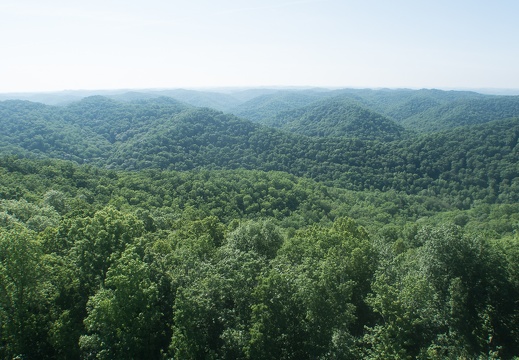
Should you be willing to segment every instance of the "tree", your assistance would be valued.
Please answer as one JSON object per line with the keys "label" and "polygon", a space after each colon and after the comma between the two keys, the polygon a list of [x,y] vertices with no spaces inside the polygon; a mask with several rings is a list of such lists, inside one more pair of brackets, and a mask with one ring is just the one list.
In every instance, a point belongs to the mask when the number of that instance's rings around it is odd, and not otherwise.
{"label": "tree", "polygon": [[267,265],[267,259],[252,249],[246,250],[237,249],[235,241],[238,235],[242,245],[253,243],[256,232],[244,233],[239,230],[228,235],[232,239],[216,250],[212,257],[195,265],[190,271],[191,275],[185,278],[182,286],[178,289],[174,309],[174,322],[172,340],[170,349],[174,357],[187,359],[214,358],[245,359],[245,348],[248,344],[251,313],[251,305],[254,301],[254,290],[258,282],[258,278]]}
{"label": "tree", "polygon": [[496,252],[484,239],[463,233],[461,228],[451,225],[443,225],[436,227],[424,227],[416,233],[414,243],[422,245],[397,254],[389,251],[376,273],[372,288],[374,293],[367,299],[369,304],[380,318],[376,325],[370,327],[365,337],[367,357],[375,359],[398,358],[422,358],[445,359],[508,356],[515,354],[517,342],[509,335],[516,331],[517,321],[513,320],[516,314],[512,299],[515,292],[513,286],[504,275],[506,271],[505,257]]}
{"label": "tree", "polygon": [[255,300],[252,313],[251,337],[248,353],[251,358],[264,359],[275,357],[282,359],[309,359],[327,356],[335,358],[352,359],[358,356],[354,343],[360,329],[370,317],[369,313],[362,314],[367,307],[364,302],[370,288],[370,281],[376,266],[376,255],[365,230],[349,219],[338,218],[331,228],[313,227],[296,233],[294,237],[286,241],[280,250],[277,258],[272,261],[270,270],[262,277],[255,291]]}
{"label": "tree", "polygon": [[140,259],[134,247],[129,246],[108,271],[104,286],[97,291],[89,300],[87,306],[88,315],[84,321],[87,332],[88,333],[80,338],[79,343],[84,357],[88,359],[126,359],[130,356],[135,359],[159,359],[164,349],[160,348],[161,338],[166,332],[161,323],[161,315],[158,300],[159,296],[157,286],[150,278],[150,270],[147,264]]}
{"label": "tree", "polygon": [[249,222],[241,225],[226,237],[226,242],[228,246],[239,250],[245,252],[251,251],[268,259],[273,259],[276,255],[283,242],[282,235],[272,222],[266,221],[261,221],[257,222]]}
{"label": "tree", "polygon": [[47,299],[44,294],[45,290],[52,292],[52,288],[45,289],[43,269],[41,263],[43,253],[35,233],[18,224],[12,229],[8,230],[0,229],[0,355],[5,358],[13,358],[17,356],[40,357],[45,356],[45,351],[48,347],[45,342],[47,328],[45,324]]}
{"label": "tree", "polygon": [[112,207],[108,207],[96,212],[93,217],[89,217],[76,220],[69,232],[69,237],[73,238],[73,246],[71,249],[70,254],[77,266],[80,278],[90,291],[95,291],[96,287],[104,285],[106,274],[111,265],[120,255],[128,244],[134,239],[140,236],[144,231],[143,223],[134,216],[117,210]]}

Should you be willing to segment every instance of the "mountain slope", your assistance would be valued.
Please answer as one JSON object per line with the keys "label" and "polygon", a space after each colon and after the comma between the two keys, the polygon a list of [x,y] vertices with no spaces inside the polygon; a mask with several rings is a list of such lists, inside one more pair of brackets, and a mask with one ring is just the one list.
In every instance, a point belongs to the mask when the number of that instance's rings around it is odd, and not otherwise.
{"label": "mountain slope", "polygon": [[[234,114],[250,120],[271,126],[280,127],[280,123],[289,122],[290,112],[294,111],[294,117],[302,117],[302,108],[317,104],[321,101],[331,100],[349,102],[354,101],[358,105],[388,118],[408,129],[415,131],[440,131],[445,129],[452,128],[452,119],[444,119],[445,112],[449,112],[458,119],[462,118],[464,110],[471,111],[470,107],[487,107],[487,103],[496,102],[505,102],[512,97],[485,95],[468,91],[446,91],[431,89],[412,90],[408,89],[342,89],[338,90],[288,90],[276,92],[256,97],[228,111]],[[314,136],[315,132],[310,123],[304,126],[294,126],[289,130]],[[499,106],[494,106],[493,109],[487,109],[487,119],[494,120],[505,118],[499,115]],[[472,121],[466,121],[464,125],[474,124],[488,121],[480,121],[476,119]],[[460,107],[459,115],[446,109]],[[516,112],[512,111],[509,116],[517,116]],[[340,136],[343,131],[336,133],[332,136]],[[461,109],[462,104],[466,105],[467,109]],[[332,128],[338,121],[332,121]]]}
{"label": "mountain slope", "polygon": [[358,103],[349,99],[335,98],[320,101],[307,106],[290,111],[283,112],[264,122],[268,125],[292,132],[308,136],[327,137],[355,137],[363,139],[375,139],[392,140],[400,137],[405,132],[403,128],[387,118],[362,106]]}
{"label": "mountain slope", "polygon": [[38,157],[70,159],[105,167],[135,170],[150,168],[177,170],[202,169],[247,169],[284,171],[299,176],[309,177],[321,182],[355,190],[370,189],[392,189],[414,193],[437,191],[447,188],[450,193],[484,199],[495,194],[508,194],[502,199],[515,199],[519,183],[518,150],[519,118],[511,119],[395,141],[364,140],[333,137],[307,137],[270,128],[210,109],[189,108],[167,99],[165,105],[156,103],[159,99],[136,103],[118,103],[105,98],[93,97],[68,107],[62,108],[24,102],[0,102],[2,134],[2,153]]}
{"label": "mountain slope", "polygon": [[124,141],[138,133],[147,132],[151,127],[155,127],[167,121],[174,115],[192,108],[193,107],[168,97],[161,97],[149,99],[137,100],[130,102],[121,102],[101,96],[92,96],[71,104],[63,109],[64,119],[66,122],[89,129],[104,137],[111,143],[118,141]]}
{"label": "mountain slope", "polygon": [[152,92],[150,93],[162,96],[171,97],[175,99],[197,107],[207,107],[223,111],[236,106],[242,102],[229,94],[218,92],[203,91],[180,89],[176,89],[174,90],[163,90]]}
{"label": "mountain slope", "polygon": [[490,96],[468,91],[446,91],[434,89],[422,89],[418,90],[404,89],[343,89],[335,91],[336,95],[346,98],[354,99],[371,109],[398,121],[427,110],[438,105],[442,105],[461,100],[482,99],[492,97]]}
{"label": "mountain slope", "polygon": [[261,123],[265,123],[266,119],[273,117],[284,111],[291,110],[306,106],[311,103],[320,99],[329,92],[301,91],[279,91],[274,93],[262,95],[245,102],[234,108],[228,111],[233,114],[251,121]]}
{"label": "mountain slope", "polygon": [[111,144],[104,138],[87,127],[67,122],[62,108],[24,101],[16,100],[0,102],[0,152],[34,156],[39,157],[53,157],[83,162],[84,159],[104,158],[111,152]]}
{"label": "mountain slope", "polygon": [[479,124],[491,121],[515,117],[519,116],[519,96],[490,96],[480,99],[463,99],[447,104],[434,107],[423,112],[402,120],[401,124],[407,128],[422,131],[430,132],[454,128],[454,127]]}

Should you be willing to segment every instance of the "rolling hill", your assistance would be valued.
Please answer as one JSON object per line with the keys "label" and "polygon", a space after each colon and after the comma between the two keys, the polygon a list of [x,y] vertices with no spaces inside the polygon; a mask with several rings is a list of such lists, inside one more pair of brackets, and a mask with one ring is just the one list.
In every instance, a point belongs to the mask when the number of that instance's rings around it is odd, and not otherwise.
{"label": "rolling hill", "polygon": [[306,106],[311,103],[320,99],[328,94],[328,92],[306,91],[276,91],[278,92],[257,96],[229,110],[232,113],[238,116],[254,122],[263,123],[268,119],[282,112],[295,109]]}
{"label": "rolling hill", "polygon": [[[519,122],[517,118],[486,123],[428,135],[417,135],[395,140],[330,137],[311,137],[271,128],[211,109],[191,107],[168,98],[161,98],[131,102],[120,102],[102,97],[91,97],[64,107],[49,106],[27,102],[9,101],[0,103],[2,135],[2,153],[34,157],[62,158],[117,169],[137,170],[150,168],[176,170],[205,169],[249,169],[282,171],[350,189],[392,189],[414,193],[433,188],[457,188],[454,193],[463,193],[464,189],[472,188],[471,194],[484,198],[492,191],[512,193],[519,176],[517,161]],[[353,107],[362,114],[363,107]],[[375,120],[385,119],[375,116]]]}
{"label": "rolling hill", "polygon": [[264,124],[292,132],[308,136],[327,137],[354,137],[364,139],[375,139],[392,140],[400,137],[405,129],[391,120],[367,108],[352,100],[340,98],[332,98],[319,101],[307,106],[282,112],[271,118],[264,121]]}
{"label": "rolling hill", "polygon": [[256,122],[211,108],[187,104],[213,101],[226,108],[233,100],[206,94],[184,93],[181,100],[146,92],[119,92],[55,106],[19,100],[0,101],[0,359],[33,359],[80,358],[119,359],[207,358],[222,359],[351,359],[420,358],[515,359],[519,353],[517,300],[519,296],[519,119],[513,98],[424,90],[317,90],[280,92],[261,89],[228,94],[259,116]]}
{"label": "rolling hill", "polygon": [[[282,128],[285,123],[292,122],[294,126],[287,126],[287,130],[314,136],[319,132],[314,129],[323,117],[326,129],[331,125],[334,129],[339,122],[336,118],[329,124],[325,116],[327,104],[317,105],[323,101],[330,101],[331,107],[339,101],[352,103],[392,120],[406,129],[419,132],[429,132],[440,131],[460,126],[471,125],[518,116],[517,106],[518,96],[507,96],[485,95],[468,91],[445,91],[433,89],[412,90],[408,89],[360,89],[322,90],[316,90],[280,91],[256,97],[237,106],[227,111],[255,122]],[[327,130],[325,136],[343,136],[346,129],[340,130]],[[314,112],[313,107],[321,107],[320,114],[310,115],[311,119],[304,115],[307,111]],[[344,117],[343,124],[348,123],[348,119]]]}
{"label": "rolling hill", "polygon": [[491,121],[515,117],[519,116],[519,96],[500,96],[498,97],[487,97],[479,99],[462,99],[442,105],[435,106],[407,118],[401,120],[400,124],[406,128],[424,132],[431,132],[449,129],[462,126],[479,124]]}

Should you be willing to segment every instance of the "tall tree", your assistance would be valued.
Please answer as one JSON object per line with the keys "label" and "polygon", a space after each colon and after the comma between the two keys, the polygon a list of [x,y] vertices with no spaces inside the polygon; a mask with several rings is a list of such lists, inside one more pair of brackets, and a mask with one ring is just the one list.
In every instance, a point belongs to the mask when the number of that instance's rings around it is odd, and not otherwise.
{"label": "tall tree", "polygon": [[41,263],[43,253],[35,233],[18,224],[13,229],[7,230],[0,228],[0,353],[3,358],[28,357],[41,357],[45,355],[43,351],[46,347],[46,333],[48,329],[45,322],[47,300],[44,296],[45,291],[43,270]]}

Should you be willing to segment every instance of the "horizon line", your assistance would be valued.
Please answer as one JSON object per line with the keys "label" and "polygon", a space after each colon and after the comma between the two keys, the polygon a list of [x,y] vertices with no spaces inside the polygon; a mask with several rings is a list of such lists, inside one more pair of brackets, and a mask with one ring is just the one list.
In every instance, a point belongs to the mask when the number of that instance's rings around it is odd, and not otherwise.
{"label": "horizon line", "polygon": [[467,91],[495,93],[508,93],[513,92],[519,95],[519,88],[509,87],[430,87],[424,86],[422,87],[410,86],[333,86],[301,85],[226,85],[210,86],[184,86],[162,87],[132,87],[110,88],[97,88],[95,89],[83,88],[52,90],[40,90],[4,91],[0,91],[0,95],[15,95],[38,94],[56,94],[70,92],[102,92],[147,91],[185,90],[203,91],[204,90],[240,90],[269,89],[280,89],[309,90],[314,89],[337,90],[343,89],[372,90],[430,90],[453,91]]}

